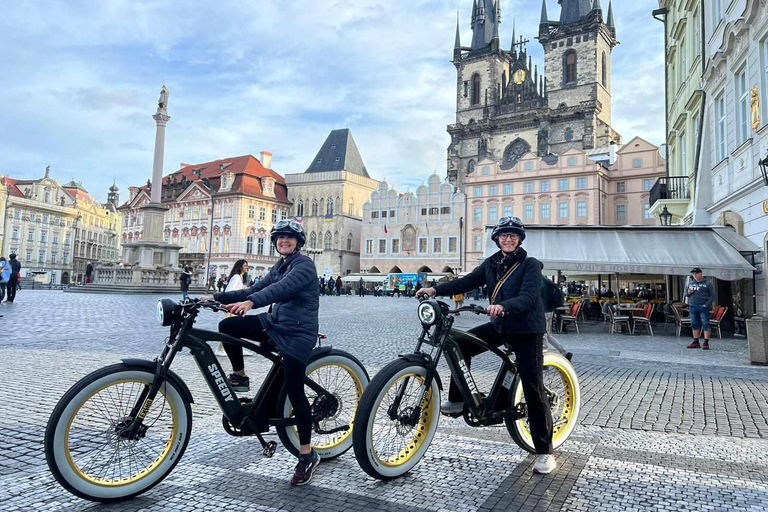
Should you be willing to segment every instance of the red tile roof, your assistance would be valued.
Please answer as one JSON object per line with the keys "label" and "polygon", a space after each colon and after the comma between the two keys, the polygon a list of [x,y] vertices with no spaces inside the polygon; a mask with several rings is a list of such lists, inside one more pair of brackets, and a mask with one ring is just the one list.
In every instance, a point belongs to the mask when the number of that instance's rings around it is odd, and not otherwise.
{"label": "red tile roof", "polygon": [[6,177],[5,178],[6,185],[10,191],[10,195],[23,198],[25,196],[18,187],[17,184],[20,181],[12,178]]}
{"label": "red tile roof", "polygon": [[86,192],[81,189],[73,187],[62,187],[74,198],[78,200],[82,200],[93,201],[91,197]]}

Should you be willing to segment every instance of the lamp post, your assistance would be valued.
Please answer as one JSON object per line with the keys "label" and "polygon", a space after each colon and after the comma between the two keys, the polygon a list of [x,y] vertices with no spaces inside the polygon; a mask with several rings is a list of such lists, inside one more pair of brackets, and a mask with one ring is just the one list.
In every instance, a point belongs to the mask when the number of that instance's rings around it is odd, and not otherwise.
{"label": "lamp post", "polygon": [[309,248],[304,251],[308,254],[312,255],[313,265],[315,262],[316,256],[322,253],[324,251],[321,249],[313,248]]}
{"label": "lamp post", "polygon": [[768,155],[766,155],[766,156],[763,160],[759,161],[759,165],[764,182],[765,186],[768,186]]}
{"label": "lamp post", "polygon": [[206,289],[213,290],[214,288],[211,282],[211,272],[210,265],[212,250],[213,223],[214,215],[214,201],[215,189],[208,178],[206,177],[202,179],[203,184],[210,190],[211,198],[211,206],[209,236],[209,243],[207,249],[208,254],[205,272],[206,272]]}
{"label": "lamp post", "polygon": [[670,226],[672,222],[673,215],[669,212],[666,205],[664,205],[662,211],[659,216],[661,223],[662,226]]}
{"label": "lamp post", "polygon": [[[77,274],[78,271],[79,261],[77,261],[77,253],[78,243],[79,236],[78,225],[82,218],[82,214],[78,213],[74,221],[73,225],[74,229],[73,246],[73,273],[77,275],[74,282],[79,283],[79,274]],[[72,279],[70,277],[70,282]]]}

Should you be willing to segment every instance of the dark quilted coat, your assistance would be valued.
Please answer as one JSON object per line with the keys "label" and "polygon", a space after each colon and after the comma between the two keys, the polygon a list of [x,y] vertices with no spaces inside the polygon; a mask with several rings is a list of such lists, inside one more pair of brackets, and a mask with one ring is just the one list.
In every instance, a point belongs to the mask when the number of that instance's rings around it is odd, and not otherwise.
{"label": "dark quilted coat", "polygon": [[254,309],[273,304],[271,310],[265,317],[267,331],[283,355],[306,361],[317,340],[319,324],[318,316],[319,304],[319,288],[316,267],[310,258],[298,253],[294,253],[276,264],[265,277],[251,287],[241,290],[214,294],[214,299],[226,304],[249,300],[254,303]]}
{"label": "dark quilted coat", "polygon": [[[502,333],[526,333],[541,334],[546,331],[546,324],[541,296],[542,267],[540,261],[528,256],[525,250],[521,248],[517,252],[516,257],[520,264],[504,283],[497,295],[494,304],[503,305],[506,313],[499,323]],[[498,251],[469,274],[461,278],[435,286],[437,295],[448,296],[468,292],[487,284],[489,299],[498,282],[493,267],[494,261],[498,261],[502,256],[502,252]]]}

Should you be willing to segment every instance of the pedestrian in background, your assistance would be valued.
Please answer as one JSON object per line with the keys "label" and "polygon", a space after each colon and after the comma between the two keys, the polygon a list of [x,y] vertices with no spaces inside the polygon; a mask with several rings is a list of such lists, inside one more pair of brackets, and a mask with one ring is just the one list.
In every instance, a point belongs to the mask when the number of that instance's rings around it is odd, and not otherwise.
{"label": "pedestrian in background", "polygon": [[325,278],[326,277],[323,276],[319,277],[319,286],[321,295],[325,295],[326,293],[326,283]]}
{"label": "pedestrian in background", "polygon": [[[710,310],[715,298],[715,291],[713,286],[709,281],[705,280],[701,269],[697,267],[691,270],[693,280],[689,280],[685,295],[688,299],[693,339],[693,341],[686,348],[701,348],[705,350],[709,349],[709,342],[711,333],[710,320]],[[704,332],[704,341],[703,346],[700,345],[699,340],[702,329]]]}
{"label": "pedestrian in background", "polygon": [[[249,268],[247,261],[243,259],[236,261],[229,276],[225,292],[238,291],[246,288],[245,279],[246,281]],[[220,341],[214,355],[221,356],[227,356],[226,352],[222,343]],[[244,350],[242,355],[250,355],[251,351]],[[227,312],[226,317],[236,316]]]}
{"label": "pedestrian in background", "polygon": [[88,262],[86,268],[86,274],[85,272],[86,279],[86,283],[89,284],[91,283],[93,270],[93,266],[91,262]]}
{"label": "pedestrian in background", "polygon": [[339,296],[341,295],[342,285],[343,285],[341,276],[338,276],[335,283],[336,293],[336,295]]}
{"label": "pedestrian in background", "polygon": [[328,280],[327,286],[329,294],[330,295],[332,296],[334,291],[335,283],[333,276],[331,276]]}
{"label": "pedestrian in background", "polygon": [[[185,265],[179,279],[180,283],[180,287],[182,294],[182,300],[187,301],[189,288],[192,280],[191,277],[192,272],[191,267]],[[87,277],[87,282],[90,282],[89,277]]]}
{"label": "pedestrian in background", "polygon": [[364,279],[361,277],[359,281],[359,293],[360,297],[363,297],[365,293],[365,286]]}
{"label": "pedestrian in background", "polygon": [[6,286],[7,296],[7,302],[14,302],[18,286],[21,267],[21,263],[17,260],[15,252],[9,255],[10,275]]}
{"label": "pedestrian in background", "polygon": [[6,292],[7,284],[10,278],[11,268],[5,257],[0,256],[0,303],[4,300]]}

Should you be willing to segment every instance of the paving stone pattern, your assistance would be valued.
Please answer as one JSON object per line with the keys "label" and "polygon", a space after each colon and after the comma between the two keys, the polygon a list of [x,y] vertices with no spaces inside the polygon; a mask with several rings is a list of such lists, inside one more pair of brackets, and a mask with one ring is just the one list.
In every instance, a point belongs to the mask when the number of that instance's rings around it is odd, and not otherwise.
{"label": "paving stone pattern", "polygon": [[[606,335],[599,325],[586,326],[582,335],[560,334],[561,341],[572,351],[582,390],[580,425],[557,455],[558,471],[546,476],[530,474],[535,457],[515,446],[504,426],[473,430],[460,419],[443,418],[428,454],[408,475],[386,484],[367,477],[357,465],[351,452],[322,464],[311,485],[293,489],[287,482],[296,461],[281,446],[273,459],[262,458],[256,438],[232,438],[221,430],[219,411],[190,356],[183,353],[173,365],[195,396],[192,440],[181,462],[166,480],[140,498],[102,507],[68,495],[52,478],[44,461],[42,439],[47,418],[61,395],[84,374],[127,357],[154,358],[168,333],[153,319],[156,297],[69,295],[58,292],[23,290],[15,304],[0,306],[0,428],[0,511],[56,510],[157,511],[215,510],[376,511],[615,510],[768,510],[768,370],[748,366],[745,340],[715,340],[711,352],[684,350],[684,337]],[[329,334],[332,344],[359,357],[372,375],[400,353],[411,352],[419,331],[414,300],[390,298],[323,297],[321,301],[321,329]],[[472,367],[480,387],[491,385],[497,365],[493,357],[479,356]],[[268,371],[267,362],[255,356],[245,359],[253,383]],[[214,329],[221,316],[204,312],[197,326]],[[469,328],[484,319],[462,314],[456,325]]]}

